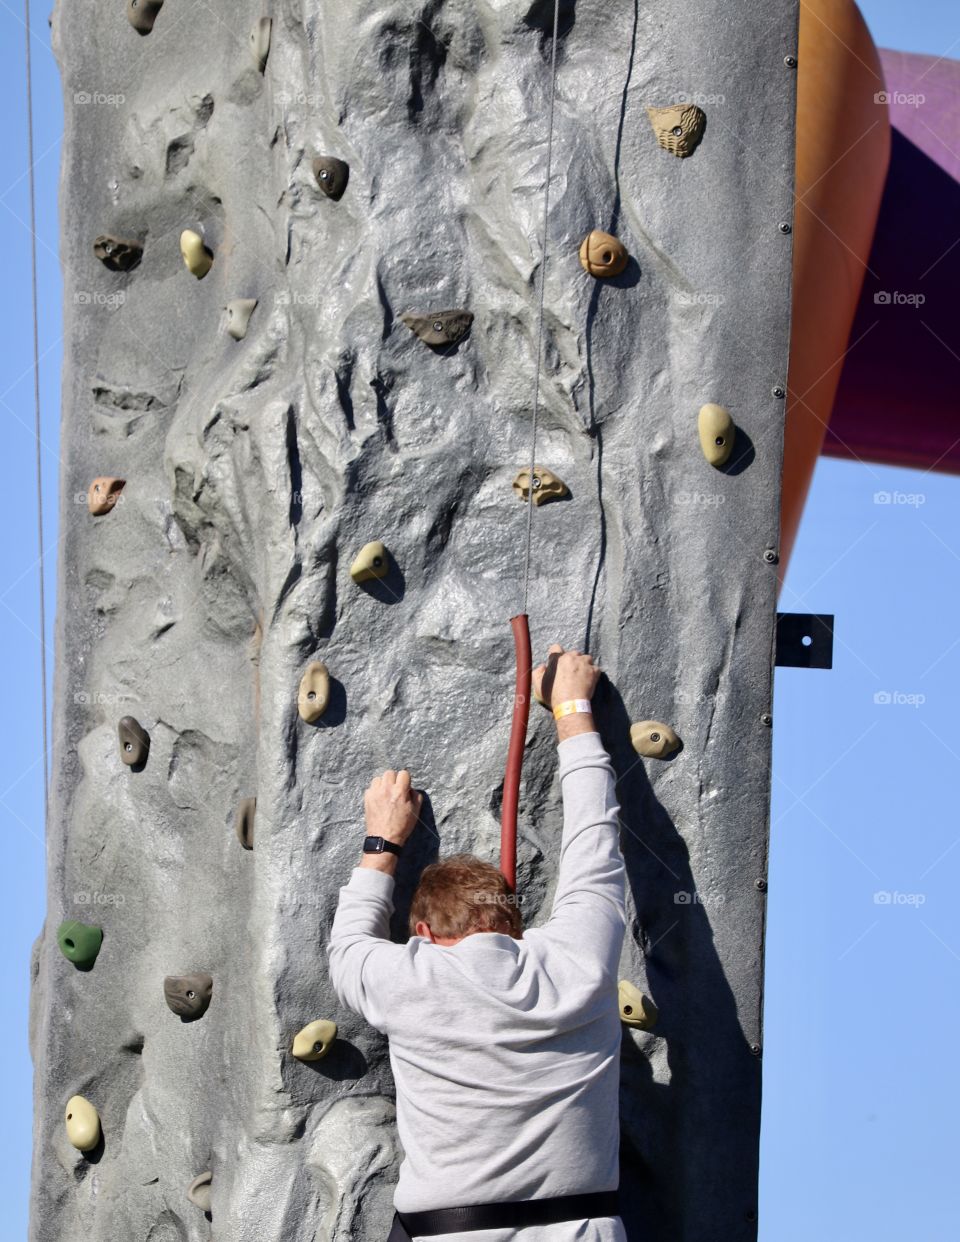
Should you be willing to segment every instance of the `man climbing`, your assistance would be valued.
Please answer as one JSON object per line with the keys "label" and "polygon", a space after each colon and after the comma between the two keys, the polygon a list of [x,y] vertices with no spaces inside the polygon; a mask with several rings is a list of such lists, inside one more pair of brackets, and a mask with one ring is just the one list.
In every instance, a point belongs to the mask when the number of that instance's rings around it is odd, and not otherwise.
{"label": "man climbing", "polygon": [[533,671],[534,686],[556,715],[563,821],[558,880],[550,919],[524,932],[515,898],[497,868],[467,854],[425,867],[411,905],[409,941],[401,945],[388,940],[397,855],[417,823],[422,801],[406,770],[376,776],[365,793],[367,837],[361,862],[342,889],[327,951],[337,997],[387,1036],[397,1095],[397,1127],[404,1154],[394,1198],[396,1214],[389,1242],[426,1238],[440,1242],[626,1242],[617,1207],[619,1129],[618,1106],[620,1031],[617,997],[618,966],[625,930],[624,866],[619,844],[614,770],[592,719],[591,700],[600,674],[591,657],[553,644],[546,664]]}

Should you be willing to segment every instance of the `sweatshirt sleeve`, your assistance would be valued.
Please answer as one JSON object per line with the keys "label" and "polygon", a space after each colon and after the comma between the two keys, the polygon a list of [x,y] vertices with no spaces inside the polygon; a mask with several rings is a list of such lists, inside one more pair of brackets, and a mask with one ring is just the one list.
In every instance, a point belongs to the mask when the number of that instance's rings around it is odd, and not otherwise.
{"label": "sweatshirt sleeve", "polygon": [[575,735],[558,743],[559,768],[563,805],[563,827],[558,879],[551,916],[542,931],[552,940],[559,943],[596,975],[616,979],[626,924],[625,903],[625,869],[619,841],[619,805],[616,797],[614,769],[597,731]]}
{"label": "sweatshirt sleeve", "polygon": [[371,1025],[385,1034],[391,1010],[390,998],[397,984],[401,982],[401,967],[407,956],[405,947],[389,940],[389,922],[393,909],[394,877],[376,869],[359,867],[354,868],[348,883],[340,888],[338,905],[332,926],[327,951],[331,980],[340,1003],[362,1016]]}

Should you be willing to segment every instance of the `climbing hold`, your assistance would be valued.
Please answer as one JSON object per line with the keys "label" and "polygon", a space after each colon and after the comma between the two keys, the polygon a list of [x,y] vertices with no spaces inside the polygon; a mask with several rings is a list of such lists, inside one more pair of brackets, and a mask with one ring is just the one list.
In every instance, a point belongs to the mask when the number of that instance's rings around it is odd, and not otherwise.
{"label": "climbing hold", "polygon": [[386,547],[381,541],[375,541],[365,545],[352,563],[350,570],[351,576],[355,582],[361,583],[369,580],[383,578],[389,572],[389,559]]}
{"label": "climbing hold", "polygon": [[706,114],[698,107],[687,102],[665,107],[648,107],[647,111],[659,144],[663,149],[680,158],[688,157],[694,152],[702,139],[706,124]]}
{"label": "climbing hold", "polygon": [[181,1017],[190,1019],[202,1016],[209,1006],[212,994],[213,980],[209,974],[197,973],[185,976],[168,976],[164,978],[163,985],[165,999],[169,1008]]}
{"label": "climbing hold", "polygon": [[623,272],[629,260],[628,252],[618,238],[600,230],[593,230],[582,243],[579,253],[581,264],[588,273],[597,278],[607,278],[616,276]]}
{"label": "climbing hold", "polygon": [[137,266],[141,260],[143,248],[138,241],[130,239],[120,239],[107,235],[101,235],[94,241],[94,250],[96,257],[102,261],[107,268],[113,271],[128,271]]}
{"label": "climbing hold", "polygon": [[208,1170],[200,1174],[192,1180],[187,1189],[187,1197],[190,1202],[205,1212],[210,1212],[212,1200],[212,1172]]}
{"label": "climbing hold", "polygon": [[455,344],[464,338],[469,332],[473,319],[473,313],[463,310],[455,309],[424,313],[409,312],[400,316],[402,322],[417,336],[428,345],[435,346]]}
{"label": "climbing hold", "polygon": [[250,43],[253,57],[259,71],[264,73],[270,49],[272,28],[272,19],[268,17],[261,17],[254,25],[250,34]]}
{"label": "climbing hold", "polygon": [[254,827],[256,804],[256,797],[249,797],[241,800],[238,807],[235,823],[236,834],[243,848],[251,851],[254,846]]}
{"label": "climbing hold", "polygon": [[679,737],[670,726],[661,722],[648,720],[632,725],[630,732],[631,742],[636,752],[645,757],[664,758],[678,749],[681,743]]}
{"label": "climbing hold", "polygon": [[328,1053],[337,1033],[337,1024],[329,1020],[317,1020],[307,1025],[295,1036],[292,1047],[293,1055],[303,1061],[310,1062],[319,1060]]}
{"label": "climbing hold", "polygon": [[[538,506],[552,499],[557,499],[569,495],[569,490],[563,481],[546,468],[535,465],[533,479],[533,503]],[[512,485],[517,496],[524,501],[528,500],[530,492],[530,469],[526,468],[519,472]]]}
{"label": "climbing hold", "polygon": [[[330,681],[328,669],[324,663],[315,660],[308,667],[301,681],[298,694],[298,708],[301,718],[308,723],[313,723],[323,715],[329,705],[330,691]],[[350,571],[353,575],[356,562]]]}
{"label": "climbing hold", "polygon": [[130,766],[136,766],[145,762],[149,753],[150,743],[150,736],[142,727],[136,719],[130,716],[125,716],[118,722],[118,731],[121,750],[121,758],[124,763]]}
{"label": "climbing hold", "polygon": [[96,515],[102,515],[110,512],[115,505],[125,483],[125,479],[110,477],[97,477],[91,484],[88,490],[88,507],[91,514]]}
{"label": "climbing hold", "polygon": [[313,173],[322,191],[332,200],[338,201],[346,190],[349,178],[349,165],[336,157],[328,156],[321,156],[313,159],[312,164]]}
{"label": "climbing hold", "polygon": [[226,304],[228,333],[236,340],[242,340],[246,334],[250,318],[258,303],[257,299],[251,298],[243,298],[233,300]]}
{"label": "climbing hold", "polygon": [[96,959],[102,944],[103,934],[101,927],[88,925],[78,921],[70,920],[62,923],[57,930],[57,941],[63,955],[77,966],[83,968],[92,966]]}
{"label": "climbing hold", "polygon": [[65,1113],[66,1130],[68,1139],[73,1146],[84,1152],[90,1151],[98,1145],[101,1133],[100,1119],[96,1107],[81,1095],[74,1095],[67,1102]]}
{"label": "climbing hold", "polygon": [[149,34],[152,30],[157,16],[163,4],[163,0],[129,0],[127,8],[127,16],[130,23],[137,32],[141,35]]}
{"label": "climbing hold", "polygon": [[185,264],[190,272],[198,279],[202,279],[209,271],[213,262],[213,253],[205,244],[199,234],[192,230],[186,229],[181,233],[180,240],[181,253]]}
{"label": "climbing hold", "polygon": [[658,1019],[658,1011],[653,1001],[627,980],[620,980],[618,986],[618,1000],[621,1021],[626,1025],[644,1030],[650,1030],[655,1026]]}
{"label": "climbing hold", "polygon": [[699,438],[702,450],[707,461],[716,468],[726,464],[732,451],[736,434],[735,426],[729,412],[722,406],[709,402],[700,409],[698,419]]}

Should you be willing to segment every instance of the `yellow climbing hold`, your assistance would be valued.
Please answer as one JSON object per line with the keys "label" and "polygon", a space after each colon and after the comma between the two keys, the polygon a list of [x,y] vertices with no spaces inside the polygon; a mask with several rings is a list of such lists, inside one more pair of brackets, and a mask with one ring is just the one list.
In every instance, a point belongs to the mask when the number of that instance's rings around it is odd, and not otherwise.
{"label": "yellow climbing hold", "polygon": [[656,721],[647,720],[632,725],[630,732],[631,742],[637,753],[644,757],[663,758],[677,750],[681,744],[678,735],[669,725]]}
{"label": "yellow climbing hold", "polygon": [[374,541],[365,545],[355,559],[350,568],[351,576],[355,582],[360,583],[375,579],[383,578],[389,571],[389,559],[386,547],[382,541]]}
{"label": "yellow climbing hold", "polygon": [[616,276],[623,272],[629,260],[628,252],[618,238],[600,230],[593,230],[583,241],[579,253],[581,264],[588,273],[597,278],[607,278]]}
{"label": "yellow climbing hold", "polygon": [[736,435],[735,426],[728,410],[718,404],[708,403],[700,409],[698,420],[699,437],[702,450],[707,461],[716,468],[726,463],[732,451]]}
{"label": "yellow climbing hold", "polygon": [[[535,466],[533,480],[533,503],[538,506],[552,499],[559,499],[570,494],[566,484],[549,470],[540,466]],[[526,501],[530,494],[530,469],[526,468],[519,472],[512,484],[514,491],[521,500]]]}
{"label": "yellow climbing hold", "polygon": [[337,1024],[329,1020],[317,1020],[307,1025],[295,1036],[292,1047],[292,1054],[302,1061],[311,1062],[321,1059],[328,1053],[337,1033]]}
{"label": "yellow climbing hold", "polygon": [[315,660],[308,667],[301,680],[298,696],[298,710],[302,719],[308,723],[313,723],[321,717],[328,708],[330,696],[330,679],[328,670],[325,664]]}
{"label": "yellow climbing hold", "polygon": [[200,1174],[192,1180],[187,1189],[187,1197],[189,1201],[205,1212],[211,1211],[212,1199],[212,1172],[208,1170]]}
{"label": "yellow climbing hold", "polygon": [[201,236],[193,230],[187,229],[181,233],[180,240],[181,253],[185,264],[190,272],[200,280],[209,272],[213,262],[213,253],[205,244]]}
{"label": "yellow climbing hold", "polygon": [[101,1131],[99,1114],[93,1104],[80,1095],[74,1095],[68,1100],[65,1112],[65,1119],[67,1136],[71,1144],[81,1151],[86,1152],[96,1147],[100,1139]]}
{"label": "yellow climbing hold", "polygon": [[93,515],[102,515],[111,511],[115,505],[125,484],[125,480],[121,478],[109,477],[97,477],[91,484],[88,490],[88,510]]}
{"label": "yellow climbing hold", "polygon": [[658,1019],[658,1011],[652,1000],[637,989],[629,980],[620,980],[618,987],[618,1000],[621,1021],[626,1025],[643,1030],[650,1030],[655,1026]]}

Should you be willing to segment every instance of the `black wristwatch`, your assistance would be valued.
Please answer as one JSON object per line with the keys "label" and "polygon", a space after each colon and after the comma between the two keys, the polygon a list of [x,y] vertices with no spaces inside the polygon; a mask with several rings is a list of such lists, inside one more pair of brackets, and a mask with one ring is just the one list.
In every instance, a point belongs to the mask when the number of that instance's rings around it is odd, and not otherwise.
{"label": "black wristwatch", "polygon": [[376,853],[389,852],[399,855],[402,851],[402,846],[387,840],[381,836],[368,836],[364,838],[363,849],[363,853]]}

